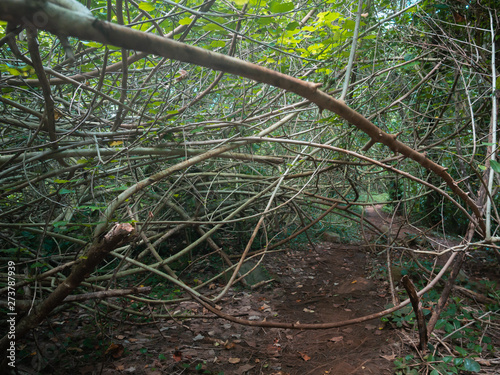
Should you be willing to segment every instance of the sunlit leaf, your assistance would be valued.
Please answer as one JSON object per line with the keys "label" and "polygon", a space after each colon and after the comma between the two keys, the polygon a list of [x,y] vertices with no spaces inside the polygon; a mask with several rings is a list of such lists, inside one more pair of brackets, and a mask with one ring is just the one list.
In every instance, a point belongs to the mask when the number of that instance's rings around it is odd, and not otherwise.
{"label": "sunlit leaf", "polygon": [[352,30],[356,29],[355,28],[356,22],[354,20],[346,19],[342,27],[345,29]]}
{"label": "sunlit leaf", "polygon": [[180,18],[179,23],[181,25],[188,25],[194,20],[189,17],[186,17],[181,19]]}
{"label": "sunlit leaf", "polygon": [[291,1],[286,3],[281,1],[274,1],[269,4],[269,8],[271,12],[276,13],[282,13],[290,11],[294,9],[294,5]]}
{"label": "sunlit leaf", "polygon": [[145,2],[141,2],[139,5],[139,9],[143,10],[147,12],[151,12],[151,11],[155,10],[155,8],[153,4]]}
{"label": "sunlit leaf", "polygon": [[208,24],[204,26],[203,25],[203,30],[208,31],[224,31],[224,27],[223,29],[221,26],[214,24]]}
{"label": "sunlit leaf", "polygon": [[103,46],[103,44],[97,42],[89,41],[91,42],[86,41],[82,41],[81,43],[89,47],[92,47],[99,48]]}
{"label": "sunlit leaf", "polygon": [[216,40],[218,41],[213,41],[210,43],[210,47],[212,48],[216,48],[223,47],[227,44],[225,42],[221,40]]}

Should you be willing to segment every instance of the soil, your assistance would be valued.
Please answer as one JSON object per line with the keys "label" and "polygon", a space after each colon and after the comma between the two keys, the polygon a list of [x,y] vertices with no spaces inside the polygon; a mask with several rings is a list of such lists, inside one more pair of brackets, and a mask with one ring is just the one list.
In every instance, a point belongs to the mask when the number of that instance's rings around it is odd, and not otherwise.
{"label": "soil", "polygon": [[[217,318],[193,301],[181,302],[177,310],[198,317],[189,319],[166,319],[144,325],[131,325],[109,319],[96,322],[95,314],[82,309],[62,312],[38,328],[37,341],[31,339],[22,343],[24,356],[18,368],[25,373],[76,374],[239,374],[393,374],[393,360],[409,350],[403,343],[397,331],[377,320],[326,330],[299,330],[269,329],[239,325]],[[218,305],[222,312],[250,320],[314,323],[337,322],[359,317],[381,311],[391,302],[388,283],[376,274],[373,258],[361,242],[357,245],[324,242],[302,250],[286,250],[266,257],[264,266],[276,281],[252,290],[241,287],[233,288]],[[368,209],[365,214],[379,227],[387,218],[380,210]],[[222,285],[212,285],[213,293],[221,289]]]}

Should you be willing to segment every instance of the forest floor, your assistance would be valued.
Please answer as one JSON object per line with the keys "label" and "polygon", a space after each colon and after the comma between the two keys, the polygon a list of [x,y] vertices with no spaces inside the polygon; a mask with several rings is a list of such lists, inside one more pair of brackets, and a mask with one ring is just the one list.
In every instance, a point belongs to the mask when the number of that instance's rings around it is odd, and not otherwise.
{"label": "forest floor", "polygon": [[[97,323],[94,314],[83,310],[64,311],[38,328],[38,339],[23,344],[25,356],[19,366],[20,373],[81,374],[222,374],[228,375],[261,374],[299,375],[315,374],[394,374],[394,360],[412,351],[418,337],[413,329],[403,333],[389,325],[383,325],[379,319],[343,327],[323,330],[292,330],[244,326],[217,318],[194,302],[182,302],[178,310],[198,317],[190,319],[165,319],[145,325],[131,325],[107,320],[108,326],[104,327]],[[310,323],[338,322],[382,311],[391,301],[389,284],[379,272],[385,261],[385,255],[376,258],[360,241],[358,245],[323,242],[299,251],[290,249],[267,256],[263,266],[276,281],[253,290],[239,286],[230,291],[218,305],[222,312],[250,320]],[[378,226],[388,218],[375,209],[369,209],[364,212]],[[96,324],[100,326],[101,333],[96,333]],[[213,293],[223,287],[216,285]]]}

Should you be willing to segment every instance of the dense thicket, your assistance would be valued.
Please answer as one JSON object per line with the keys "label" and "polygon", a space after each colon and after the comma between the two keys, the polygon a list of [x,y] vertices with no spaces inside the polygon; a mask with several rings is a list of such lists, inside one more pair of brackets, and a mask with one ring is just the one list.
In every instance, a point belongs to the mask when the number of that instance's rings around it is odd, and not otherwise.
{"label": "dense thicket", "polygon": [[[364,241],[362,235],[377,230],[364,220],[363,207],[378,199],[405,215],[407,222],[425,223],[443,235],[458,234],[465,236],[464,249],[470,249],[486,240],[496,241],[498,221],[497,198],[499,164],[495,160],[497,111],[499,14],[493,1],[359,1],[243,1],[227,2],[190,0],[184,3],[87,0],[92,17],[247,61],[307,82],[321,84],[320,89],[370,120],[375,126],[444,169],[430,168],[427,162],[400,152],[391,140],[385,144],[364,129],[294,93],[277,88],[284,78],[276,78],[272,85],[259,82],[259,77],[207,68],[207,61],[185,63],[183,58],[169,58],[144,52],[77,38],[46,9],[32,17],[21,18],[13,4],[26,3],[9,0],[0,5],[0,73],[0,139],[0,256],[15,260],[19,278],[18,293],[26,300],[44,300],[71,271],[62,265],[85,260],[89,251],[115,223],[132,223],[137,235],[116,249],[84,281],[77,291],[102,290],[149,285],[155,287],[150,295],[135,299],[152,306],[152,312],[162,317],[170,304],[216,281],[230,285],[240,276],[241,253],[258,259],[289,241],[315,241],[322,231],[335,232],[344,240]],[[120,305],[102,300],[99,308],[123,311],[128,303]],[[221,294],[203,298],[214,303],[226,293],[226,287]],[[144,316],[140,309],[126,309],[127,314]]]}

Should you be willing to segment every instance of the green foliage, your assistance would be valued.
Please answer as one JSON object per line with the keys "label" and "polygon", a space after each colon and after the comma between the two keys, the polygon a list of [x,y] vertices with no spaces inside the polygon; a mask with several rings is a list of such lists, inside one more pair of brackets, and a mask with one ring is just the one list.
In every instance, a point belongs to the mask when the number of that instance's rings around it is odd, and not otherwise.
{"label": "green foliage", "polygon": [[[423,367],[429,369],[430,373],[445,374],[475,373],[481,371],[481,365],[474,359],[489,353],[494,353],[495,349],[491,344],[491,338],[484,334],[484,328],[479,321],[473,324],[476,316],[485,314],[486,310],[473,311],[460,297],[452,297],[436,323],[435,329],[436,335],[444,335],[444,339],[436,342],[430,341],[428,345],[428,354],[420,358],[410,355],[396,359],[394,363],[396,374],[418,374]],[[383,322],[391,322],[398,327],[407,326],[417,329],[414,313],[409,305],[404,308],[395,312],[391,316],[382,318]],[[427,306],[432,307],[440,294],[434,289],[423,296],[422,301],[424,316],[431,313]],[[448,344],[453,344],[454,355],[450,355],[449,350],[439,346],[445,338]],[[414,268],[410,266],[408,272],[413,280],[417,280]],[[428,269],[433,268],[431,262],[422,262]],[[422,281],[416,283],[420,289],[424,286]],[[499,306],[490,306],[496,310]]]}

